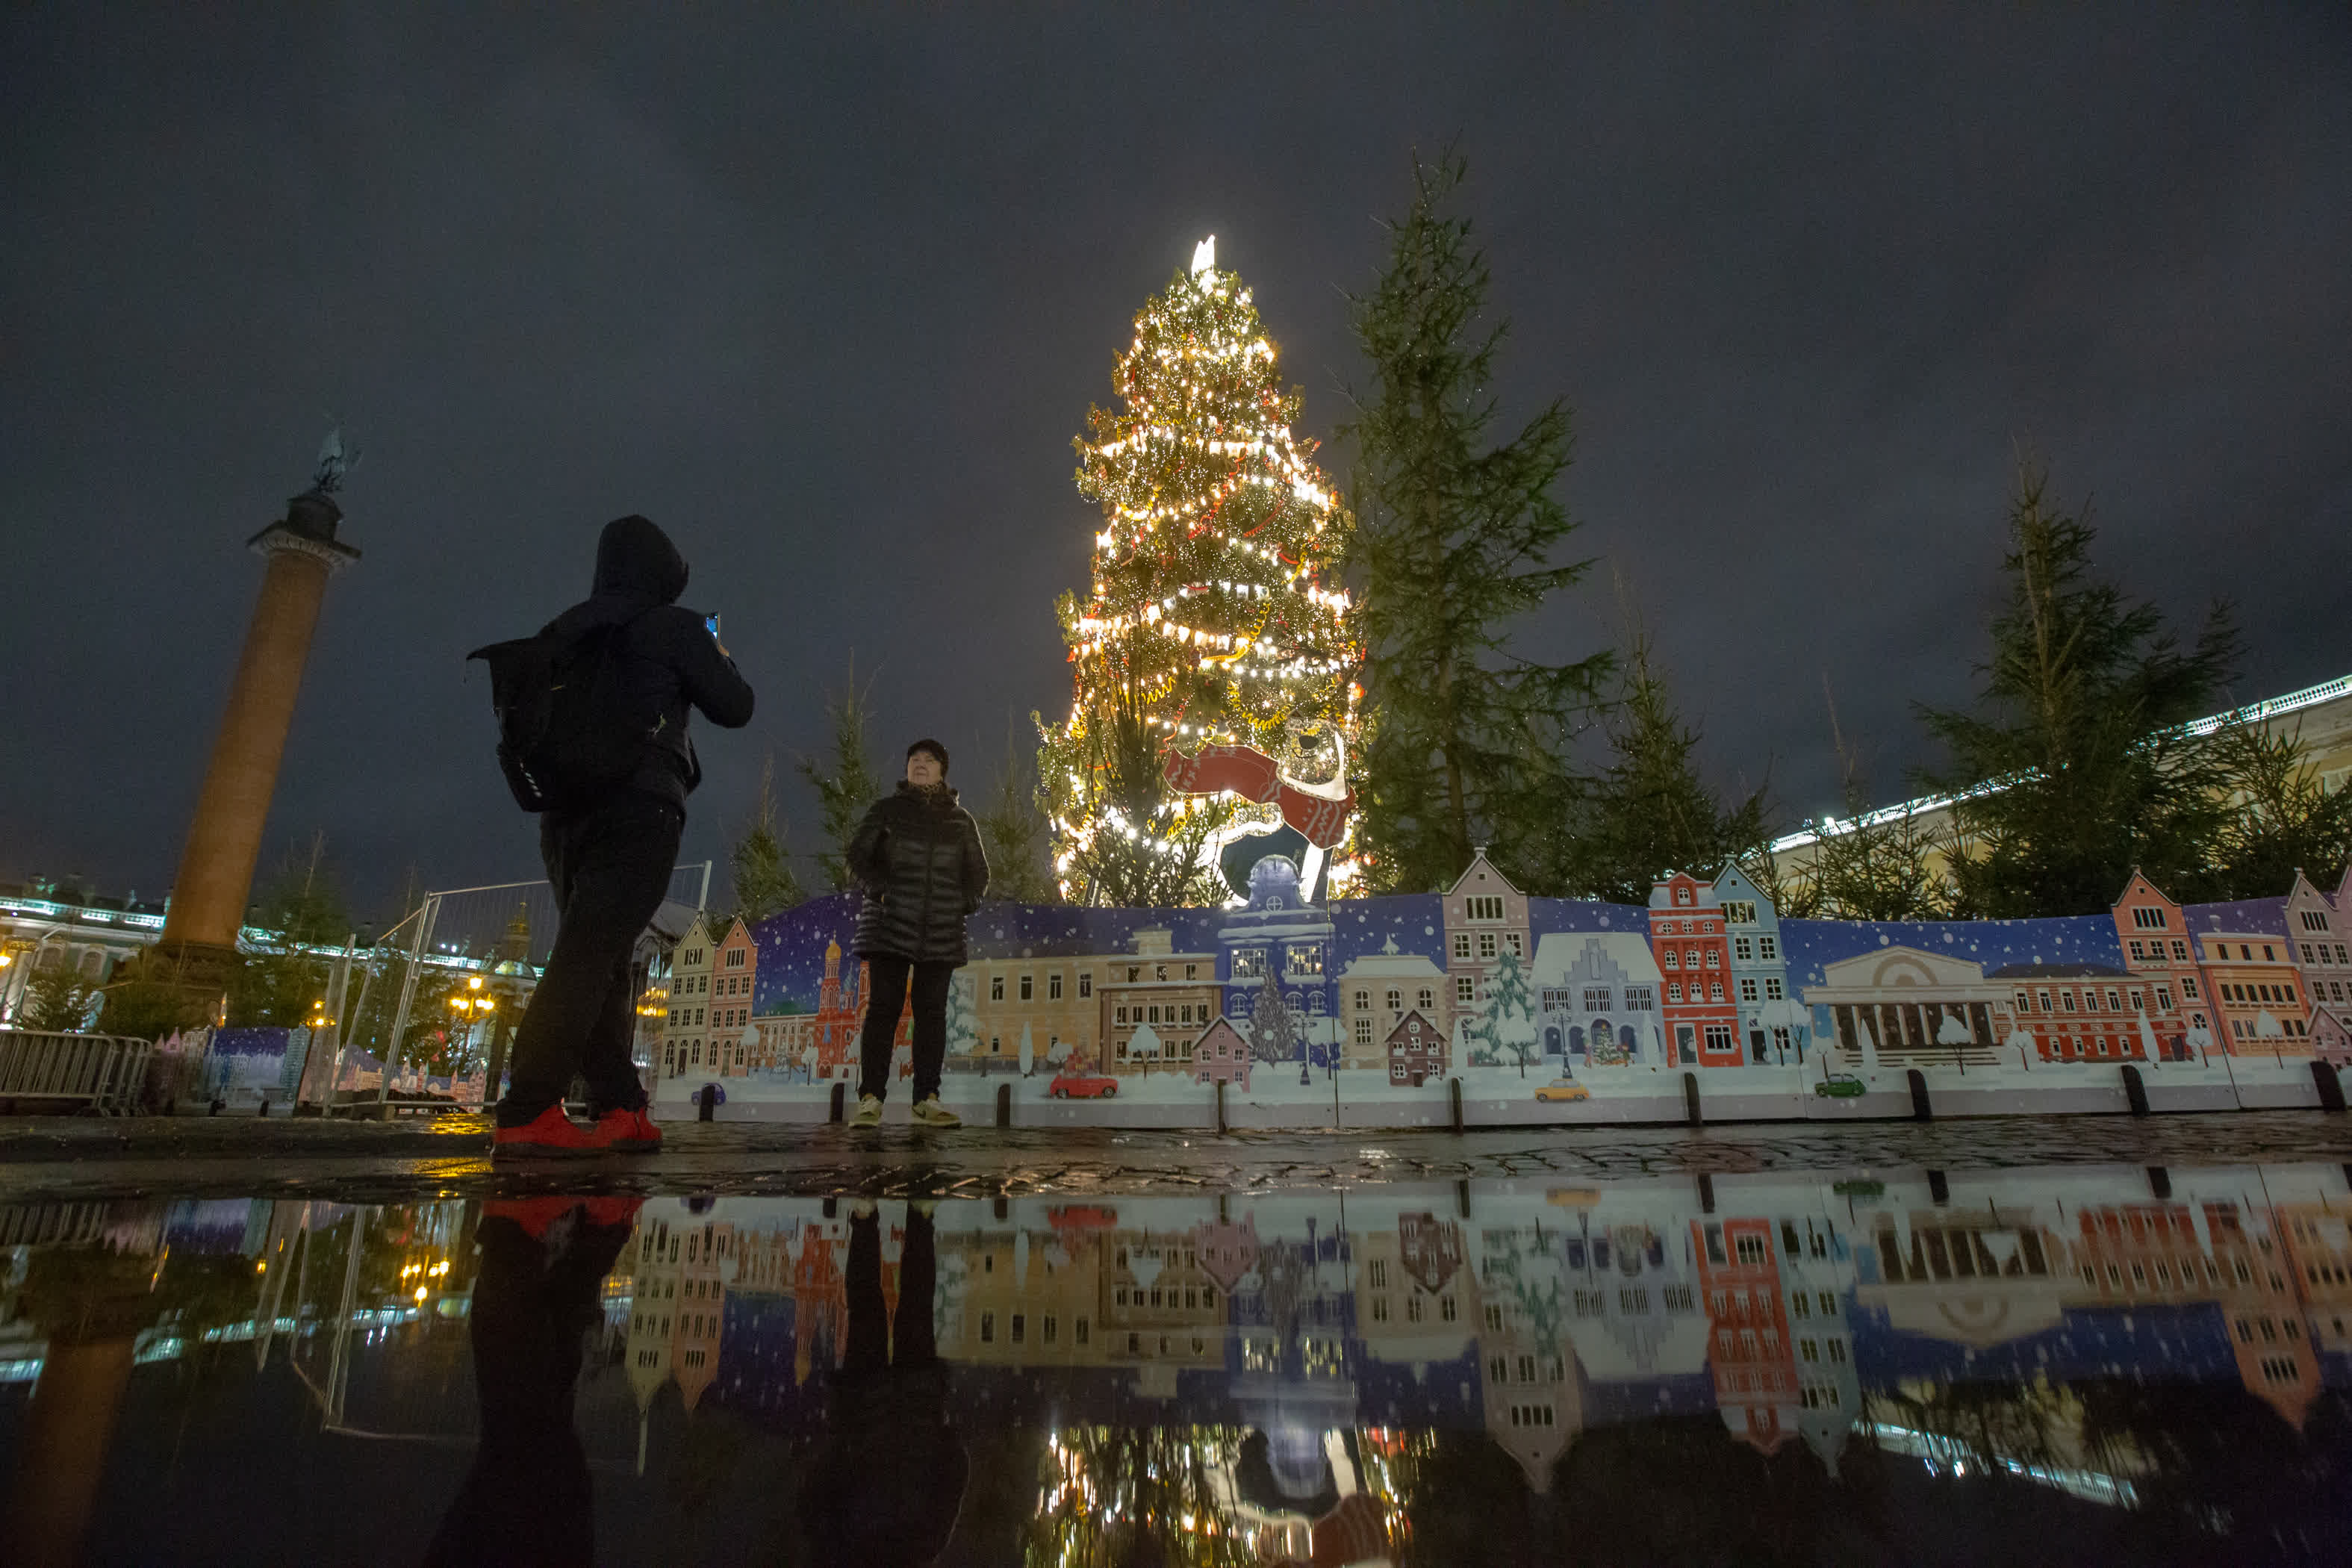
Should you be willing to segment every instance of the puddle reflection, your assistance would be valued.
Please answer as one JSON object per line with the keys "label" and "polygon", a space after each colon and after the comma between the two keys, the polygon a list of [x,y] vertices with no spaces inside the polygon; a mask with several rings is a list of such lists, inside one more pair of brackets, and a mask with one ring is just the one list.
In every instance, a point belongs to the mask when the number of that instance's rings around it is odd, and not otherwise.
{"label": "puddle reflection", "polygon": [[298,1201],[0,1207],[0,1437],[11,1561],[1222,1564],[1748,1561],[2327,1561],[2337,1555],[2351,1482],[2352,1204],[2343,1166],[1770,1174],[1574,1186],[1516,1182],[1246,1195],[864,1204],[822,1199],[563,1199],[362,1207]]}

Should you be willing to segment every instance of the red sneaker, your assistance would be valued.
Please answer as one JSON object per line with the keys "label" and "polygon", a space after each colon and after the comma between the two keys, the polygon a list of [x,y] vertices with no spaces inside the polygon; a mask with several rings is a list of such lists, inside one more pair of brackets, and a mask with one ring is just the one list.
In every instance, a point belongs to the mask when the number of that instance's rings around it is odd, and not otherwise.
{"label": "red sneaker", "polygon": [[604,1140],[604,1147],[620,1152],[656,1152],[662,1147],[662,1132],[645,1108],[607,1111],[595,1122],[595,1135]]}
{"label": "red sneaker", "polygon": [[551,1105],[532,1121],[520,1127],[499,1127],[494,1133],[493,1159],[522,1157],[566,1157],[597,1154],[609,1147],[599,1128],[584,1128],[570,1120],[561,1104]]}

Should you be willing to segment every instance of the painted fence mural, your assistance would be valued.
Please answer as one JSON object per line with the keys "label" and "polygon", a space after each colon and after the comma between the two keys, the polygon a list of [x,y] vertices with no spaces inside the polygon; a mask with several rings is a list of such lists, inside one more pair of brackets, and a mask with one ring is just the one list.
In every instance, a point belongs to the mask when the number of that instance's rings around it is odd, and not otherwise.
{"label": "painted fence mural", "polygon": [[[1151,910],[989,903],[971,921],[972,954],[950,995],[946,1100],[981,1105],[1008,1083],[1024,1120],[1187,1125],[1200,1121],[1223,1084],[1230,1118],[1244,1124],[1416,1124],[1446,1119],[1453,1081],[1481,1122],[1681,1119],[1685,1074],[1724,1117],[1886,1112],[1916,1068],[2002,1110],[1989,1095],[2031,1094],[2038,1109],[2121,1109],[2123,1064],[2188,1105],[2307,1103],[2314,1059],[2352,1062],[2352,873],[2327,892],[2302,879],[2284,899],[2183,907],[2136,877],[2108,915],[2011,921],[1869,923],[1786,920],[1737,868],[1661,879],[1647,908],[1524,897],[1480,857],[1446,894],[1314,903],[1303,900],[1296,867],[1277,856],[1258,862],[1241,907]],[[823,1116],[837,1083],[854,1083],[864,1009],[862,967],[850,951],[856,896],[820,899],[751,929],[694,927],[679,944],[652,1051],[665,1103],[715,1087],[730,1115]],[[896,1072],[908,1075],[908,1020],[900,1018]]]}

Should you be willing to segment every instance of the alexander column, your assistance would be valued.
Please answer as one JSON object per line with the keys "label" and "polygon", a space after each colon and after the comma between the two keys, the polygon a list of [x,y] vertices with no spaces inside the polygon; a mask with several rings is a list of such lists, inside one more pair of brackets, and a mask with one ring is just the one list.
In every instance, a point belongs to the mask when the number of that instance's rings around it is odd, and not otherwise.
{"label": "alexander column", "polygon": [[268,563],[173,889],[163,932],[146,974],[204,1002],[208,1015],[225,989],[247,903],[268,809],[328,579],[362,554],[335,537],[342,513],[333,498],[349,468],[338,429],[323,444],[311,489],[288,501],[286,516],[247,542]]}

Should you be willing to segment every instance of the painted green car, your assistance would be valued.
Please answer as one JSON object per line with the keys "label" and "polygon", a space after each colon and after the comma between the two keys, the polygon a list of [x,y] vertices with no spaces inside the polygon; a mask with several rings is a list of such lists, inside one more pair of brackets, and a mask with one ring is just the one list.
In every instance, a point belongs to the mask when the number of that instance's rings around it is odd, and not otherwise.
{"label": "painted green car", "polygon": [[1862,1096],[1865,1091],[1865,1084],[1859,1077],[1844,1074],[1833,1074],[1814,1084],[1813,1091],[1818,1098],[1854,1098]]}

